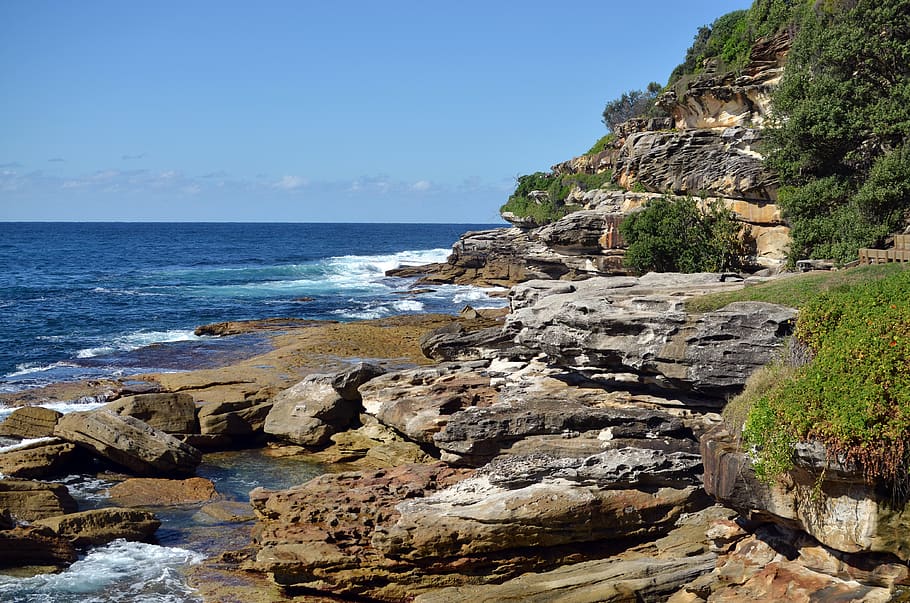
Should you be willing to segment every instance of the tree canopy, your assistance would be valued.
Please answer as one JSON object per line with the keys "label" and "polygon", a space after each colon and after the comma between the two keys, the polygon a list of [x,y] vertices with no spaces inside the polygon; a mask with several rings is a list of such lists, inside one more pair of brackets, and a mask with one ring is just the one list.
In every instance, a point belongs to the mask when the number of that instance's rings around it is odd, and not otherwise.
{"label": "tree canopy", "polygon": [[904,0],[833,0],[804,8],[783,79],[773,96],[774,121],[768,133],[770,144],[768,163],[781,176],[780,205],[792,228],[791,259],[828,257],[845,263],[856,258],[858,248],[879,245],[887,235],[903,227],[910,209],[910,4]]}

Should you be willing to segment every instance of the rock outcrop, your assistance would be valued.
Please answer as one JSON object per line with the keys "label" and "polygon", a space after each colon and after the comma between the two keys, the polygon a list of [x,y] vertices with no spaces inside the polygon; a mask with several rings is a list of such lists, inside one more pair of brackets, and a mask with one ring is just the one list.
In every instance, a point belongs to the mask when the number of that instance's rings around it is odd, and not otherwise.
{"label": "rock outcrop", "polygon": [[16,519],[20,521],[34,521],[45,518],[75,512],[77,508],[77,504],[64,485],[58,484],[34,481],[13,479],[2,479],[0,483],[0,509],[5,509]]}
{"label": "rock outcrop", "polygon": [[95,546],[106,544],[117,539],[123,539],[135,541],[148,541],[162,523],[150,512],[138,510],[113,508],[103,508],[84,511],[38,520],[35,525],[47,527],[60,536],[66,538],[76,547]]}
{"label": "rock outcrop", "polygon": [[15,448],[0,452],[0,474],[12,477],[31,479],[42,479],[56,476],[74,469],[81,457],[75,445],[55,438],[42,438],[38,440],[27,441]]}
{"label": "rock outcrop", "polygon": [[910,504],[905,502],[896,505],[888,493],[883,493],[865,481],[859,468],[837,464],[836,459],[829,460],[821,445],[800,445],[797,450],[795,467],[781,483],[770,484],[757,480],[748,456],[737,441],[721,426],[702,436],[702,455],[705,460],[705,487],[708,493],[749,519],[774,522],[788,528],[796,528],[812,536],[824,546],[846,553],[871,553],[892,555],[906,564],[910,559]]}
{"label": "rock outcrop", "polygon": [[56,436],[85,448],[99,456],[140,475],[192,474],[201,460],[201,453],[196,449],[161,431],[156,430],[140,420],[129,416],[120,416],[104,410],[71,413],[63,416],[58,422],[54,432]]}
{"label": "rock outcrop", "polygon": [[196,407],[193,397],[188,394],[174,393],[152,393],[121,398],[108,404],[103,408],[117,415],[134,417],[141,420],[155,429],[171,434],[191,434],[199,432],[196,416]]}
{"label": "rock outcrop", "polygon": [[57,420],[62,416],[60,412],[38,406],[26,406],[14,410],[0,425],[0,435],[28,439],[52,436]]}
{"label": "rock outcrop", "polygon": [[0,530],[0,567],[42,566],[61,567],[76,561],[78,557],[76,549],[68,539],[58,535],[48,528],[40,526],[20,526],[10,529]]}

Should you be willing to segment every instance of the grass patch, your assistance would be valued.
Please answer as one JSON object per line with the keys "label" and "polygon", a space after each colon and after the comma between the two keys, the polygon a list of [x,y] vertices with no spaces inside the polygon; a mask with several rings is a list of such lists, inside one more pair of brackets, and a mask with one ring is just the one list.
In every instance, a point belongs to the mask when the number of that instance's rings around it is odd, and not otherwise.
{"label": "grass patch", "polygon": [[905,499],[910,489],[910,317],[910,270],[890,268],[889,273],[861,270],[853,273],[882,276],[831,288],[801,305],[794,337],[797,345],[807,347],[811,359],[806,363],[788,363],[784,376],[771,365],[767,374],[761,376],[747,399],[739,400],[729,414],[731,421],[739,421],[748,407],[743,433],[743,441],[756,451],[755,473],[766,480],[772,480],[793,468],[792,447],[798,441],[818,441],[825,446],[830,456],[857,463],[862,469],[867,482],[889,487],[894,498]]}
{"label": "grass patch", "polygon": [[795,308],[800,307],[821,294],[838,289],[885,278],[895,274],[908,271],[906,265],[893,263],[889,264],[858,266],[850,269],[834,271],[816,271],[785,276],[771,281],[747,286],[739,290],[715,293],[690,299],[686,303],[686,307],[689,312],[698,313],[720,309],[730,303],[740,301],[759,301],[779,304]]}

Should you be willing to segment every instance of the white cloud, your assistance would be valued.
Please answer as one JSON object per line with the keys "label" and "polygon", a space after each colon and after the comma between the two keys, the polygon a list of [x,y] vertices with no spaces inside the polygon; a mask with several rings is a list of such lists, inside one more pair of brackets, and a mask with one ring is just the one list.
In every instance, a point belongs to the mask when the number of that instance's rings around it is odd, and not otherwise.
{"label": "white cloud", "polygon": [[307,179],[298,176],[286,175],[272,185],[274,186],[272,187],[284,190],[294,190],[308,185],[309,183]]}
{"label": "white cloud", "polygon": [[420,180],[416,182],[410,187],[415,191],[420,192],[424,192],[430,190],[432,187],[432,182],[425,180]]}

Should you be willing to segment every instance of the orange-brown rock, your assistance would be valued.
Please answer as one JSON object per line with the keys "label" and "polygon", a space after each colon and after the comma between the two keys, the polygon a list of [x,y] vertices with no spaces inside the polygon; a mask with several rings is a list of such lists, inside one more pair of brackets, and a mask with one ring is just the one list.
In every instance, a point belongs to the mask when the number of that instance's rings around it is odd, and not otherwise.
{"label": "orange-brown rock", "polygon": [[120,539],[144,541],[150,539],[161,523],[152,513],[133,509],[103,508],[73,513],[39,520],[36,524],[50,528],[57,534],[67,539],[76,546],[101,545]]}
{"label": "orange-brown rock", "polygon": [[155,478],[134,478],[128,479],[110,488],[109,493],[112,500],[118,504],[128,507],[163,506],[202,503],[219,497],[211,480],[199,477],[194,477],[182,480]]}
{"label": "orange-brown rock", "polygon": [[33,521],[44,518],[77,511],[77,504],[64,485],[43,482],[13,479],[2,479],[0,483],[0,509],[7,509],[17,519],[23,521]]}
{"label": "orange-brown rock", "polygon": [[22,526],[7,530],[0,530],[0,567],[49,566],[64,566],[77,560],[77,554],[75,548],[69,540],[54,533],[51,529],[41,526]]}
{"label": "orange-brown rock", "polygon": [[52,436],[57,420],[62,416],[61,412],[37,406],[27,406],[15,409],[0,425],[0,435],[10,436],[22,438],[36,438]]}

